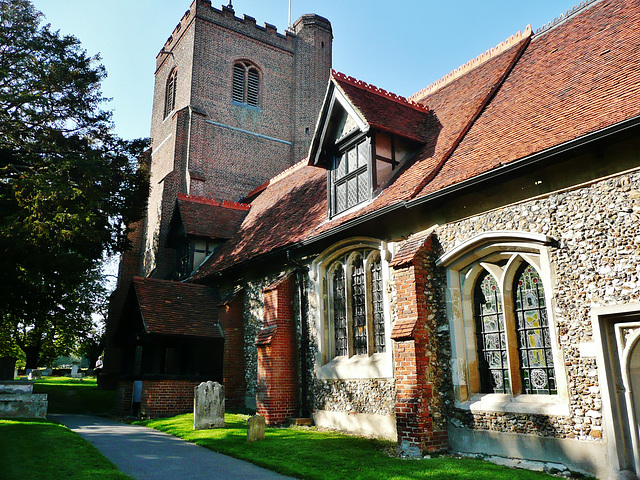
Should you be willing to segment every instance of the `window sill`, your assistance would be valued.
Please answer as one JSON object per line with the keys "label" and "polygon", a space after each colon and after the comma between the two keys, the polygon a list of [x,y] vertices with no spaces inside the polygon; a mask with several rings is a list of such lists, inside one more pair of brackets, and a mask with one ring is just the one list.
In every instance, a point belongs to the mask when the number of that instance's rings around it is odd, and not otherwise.
{"label": "window sill", "polygon": [[261,112],[261,107],[242,102],[239,102],[235,100],[232,100],[232,105],[244,108],[258,112]]}
{"label": "window sill", "polygon": [[390,353],[386,352],[384,353],[377,353],[370,356],[366,355],[355,355],[349,358],[344,356],[337,357],[317,369],[316,374],[317,378],[323,380],[350,379],[389,378],[393,378],[393,371]]}
{"label": "window sill", "polygon": [[524,394],[515,397],[509,394],[479,394],[474,396],[471,400],[463,402],[456,401],[456,406],[461,409],[468,410],[473,413],[478,412],[497,412],[527,414],[535,414],[559,416],[569,416],[569,405],[566,400],[557,395],[530,395]]}

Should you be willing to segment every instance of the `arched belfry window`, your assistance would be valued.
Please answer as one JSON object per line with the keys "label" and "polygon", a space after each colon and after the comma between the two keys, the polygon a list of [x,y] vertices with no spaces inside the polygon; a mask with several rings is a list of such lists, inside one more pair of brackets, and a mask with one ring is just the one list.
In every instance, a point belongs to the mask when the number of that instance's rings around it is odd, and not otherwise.
{"label": "arched belfry window", "polygon": [[260,76],[257,68],[248,62],[236,62],[233,67],[232,94],[233,101],[257,107],[259,102]]}
{"label": "arched belfry window", "polygon": [[502,306],[502,295],[497,282],[490,273],[483,271],[478,278],[474,291],[474,309],[478,354],[478,365],[482,392],[507,393],[509,386],[509,374],[507,354],[507,345],[504,314]]}
{"label": "arched belfry window", "polygon": [[175,103],[177,84],[177,68],[174,68],[171,72],[167,80],[165,91],[164,113],[163,118],[166,118],[175,107]]}

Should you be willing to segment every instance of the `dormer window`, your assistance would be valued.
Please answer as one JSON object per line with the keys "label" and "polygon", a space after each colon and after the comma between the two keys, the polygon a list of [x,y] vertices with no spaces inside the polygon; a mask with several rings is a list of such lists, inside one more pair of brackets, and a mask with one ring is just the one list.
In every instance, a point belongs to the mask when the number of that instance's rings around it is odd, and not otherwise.
{"label": "dormer window", "polygon": [[327,169],[328,216],[332,217],[364,205],[375,198],[385,186],[391,182],[405,161],[419,151],[431,138],[431,121],[428,107],[403,98],[336,72],[332,72],[328,89],[311,143],[309,154],[309,164]]}
{"label": "dormer window", "polygon": [[415,150],[404,140],[383,132],[372,131],[370,136],[365,137],[356,135],[354,140],[354,133],[358,133],[357,129],[342,137],[344,141],[338,143],[338,153],[333,156],[333,162],[329,171],[330,196],[331,214],[336,215],[348,210],[373,198],[395,173],[402,160]]}
{"label": "dormer window", "polygon": [[332,207],[335,214],[340,213],[369,199],[370,197],[369,176],[369,161],[371,154],[370,140],[367,138],[357,144],[334,156],[334,162],[333,167],[330,171],[332,190]]}

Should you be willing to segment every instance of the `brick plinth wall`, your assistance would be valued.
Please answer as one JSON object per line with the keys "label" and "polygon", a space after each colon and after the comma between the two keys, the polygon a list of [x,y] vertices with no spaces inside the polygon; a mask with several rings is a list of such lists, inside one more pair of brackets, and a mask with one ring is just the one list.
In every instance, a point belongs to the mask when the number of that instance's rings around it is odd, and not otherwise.
{"label": "brick plinth wall", "polygon": [[229,302],[221,306],[219,310],[219,321],[225,336],[223,367],[223,383],[225,387],[226,407],[243,407],[245,403],[245,394],[246,390],[245,383],[244,342],[243,315],[243,294],[239,293]]}
{"label": "brick plinth wall", "polygon": [[295,286],[294,275],[289,275],[275,284],[268,287],[264,292],[264,300],[265,316],[264,329],[260,333],[256,342],[258,353],[258,383],[256,396],[257,404],[257,413],[265,418],[267,424],[282,424],[290,418],[298,416],[300,407],[296,339],[296,329],[294,311],[294,298]]}
{"label": "brick plinth wall", "polygon": [[[141,402],[140,408],[142,413],[150,417],[164,417],[193,412],[194,388],[200,384],[202,380],[143,380]],[[118,408],[120,413],[131,414],[131,408],[133,381],[120,381],[118,385]]]}
{"label": "brick plinth wall", "polygon": [[132,405],[133,381],[119,381],[117,384],[117,410],[118,414],[126,415],[130,415],[132,410]]}
{"label": "brick plinth wall", "polygon": [[396,419],[399,446],[405,454],[416,456],[424,452],[434,452],[448,448],[448,439],[446,427],[442,413],[442,404],[440,399],[436,357],[437,345],[436,329],[431,297],[427,295],[432,277],[430,270],[434,266],[430,256],[432,236],[408,246],[409,255],[401,256],[390,263],[393,268],[397,294],[397,309],[398,317],[393,329],[396,388]]}

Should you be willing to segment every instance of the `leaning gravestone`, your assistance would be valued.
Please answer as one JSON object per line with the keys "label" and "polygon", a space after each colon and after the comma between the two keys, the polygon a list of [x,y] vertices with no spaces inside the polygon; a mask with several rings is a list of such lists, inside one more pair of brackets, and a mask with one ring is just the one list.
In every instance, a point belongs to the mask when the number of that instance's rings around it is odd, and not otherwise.
{"label": "leaning gravestone", "polygon": [[201,429],[220,428],[225,426],[224,418],[225,408],[225,398],[224,387],[216,382],[209,381],[202,383],[194,389],[194,429]]}
{"label": "leaning gravestone", "polygon": [[264,440],[265,436],[265,418],[259,415],[251,416],[247,421],[247,441],[250,442]]}

